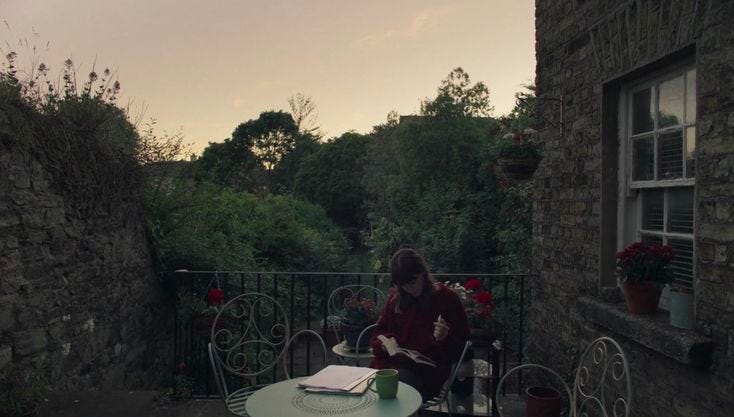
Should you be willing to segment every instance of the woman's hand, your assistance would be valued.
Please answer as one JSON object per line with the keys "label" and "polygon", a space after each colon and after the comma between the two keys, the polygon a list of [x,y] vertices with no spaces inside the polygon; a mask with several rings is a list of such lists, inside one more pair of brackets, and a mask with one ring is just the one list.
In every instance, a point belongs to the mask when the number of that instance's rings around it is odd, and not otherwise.
{"label": "woman's hand", "polygon": [[447,336],[449,331],[449,327],[446,321],[439,315],[436,322],[434,322],[434,330],[433,335],[436,340],[440,341],[444,340]]}

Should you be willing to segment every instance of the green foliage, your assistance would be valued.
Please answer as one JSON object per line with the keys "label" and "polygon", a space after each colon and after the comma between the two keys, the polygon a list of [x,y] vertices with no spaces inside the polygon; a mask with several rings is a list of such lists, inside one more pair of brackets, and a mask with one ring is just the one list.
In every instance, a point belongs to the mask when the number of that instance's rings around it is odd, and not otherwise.
{"label": "green foliage", "polygon": [[291,191],[301,159],[316,151],[319,146],[315,136],[299,133],[298,126],[290,114],[280,111],[262,112],[259,117],[238,125],[232,133],[232,138],[219,143],[210,143],[196,163],[195,178],[200,181],[208,181],[232,187],[240,191],[246,191],[260,194],[267,193],[287,193]]}
{"label": "green foliage", "polygon": [[346,133],[340,137],[320,146],[316,152],[303,159],[296,175],[294,190],[296,195],[325,208],[330,218],[344,229],[353,246],[360,246],[360,231],[365,227],[366,217],[364,206],[366,196],[362,181],[364,173],[364,157],[369,141],[368,136],[351,133]]}
{"label": "green foliage", "polygon": [[71,60],[66,61],[61,76],[61,85],[55,85],[47,78],[48,68],[42,63],[24,80],[16,79],[15,54],[11,53],[6,56],[7,62],[0,74],[0,91],[2,95],[2,113],[15,114],[18,118],[10,122],[9,137],[36,157],[50,174],[54,188],[64,195],[69,215],[85,219],[110,213],[116,207],[136,204],[140,185],[135,152],[139,138],[135,129],[129,122],[124,111],[115,106],[115,100],[120,87],[119,82],[112,80],[109,70],[105,70],[101,78],[93,71],[89,73],[88,78],[81,88],[77,86],[75,69]]}
{"label": "green foliage", "polygon": [[259,198],[251,194],[237,192],[229,188],[208,184],[192,186],[179,183],[164,190],[148,189],[146,193],[146,212],[157,266],[162,272],[178,269],[203,270],[336,270],[342,265],[345,248],[345,243],[338,229],[329,220],[320,207],[286,196],[278,196]]}
{"label": "green foliage", "polygon": [[459,116],[472,117],[485,117],[489,116],[493,109],[490,104],[489,95],[489,89],[481,81],[471,86],[471,81],[469,76],[462,68],[458,67],[453,70],[441,83],[436,98],[432,100],[425,100],[422,104],[422,114],[437,117],[455,117]]}
{"label": "green foliage", "polygon": [[486,150],[499,127],[492,118],[473,116],[490,112],[488,98],[482,85],[469,86],[468,75],[456,69],[441,86],[436,100],[424,103],[425,115],[405,118],[396,126],[387,126],[376,132],[374,141],[370,147],[364,182],[369,196],[369,217],[372,223],[372,231],[368,239],[377,259],[387,259],[399,246],[408,245],[419,248],[431,262],[432,267],[438,271],[487,271],[492,269],[491,259],[495,253],[492,237],[499,204],[494,179],[486,173]]}
{"label": "green foliage", "polygon": [[532,252],[532,187],[526,183],[516,185],[502,190],[503,200],[498,218],[497,230],[495,236],[498,253],[495,260],[500,272],[509,273],[529,273],[532,262],[531,256]]}
{"label": "green foliage", "polygon": [[48,391],[48,380],[42,370],[24,371],[10,364],[0,375],[0,416],[5,416],[10,417],[31,415],[40,406]]}

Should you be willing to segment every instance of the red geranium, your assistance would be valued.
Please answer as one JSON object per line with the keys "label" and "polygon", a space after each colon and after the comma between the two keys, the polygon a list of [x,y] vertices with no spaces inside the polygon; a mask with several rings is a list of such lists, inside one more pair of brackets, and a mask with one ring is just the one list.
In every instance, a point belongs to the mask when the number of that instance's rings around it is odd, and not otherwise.
{"label": "red geranium", "polygon": [[483,289],[482,282],[475,277],[471,277],[462,285],[458,283],[445,283],[456,292],[460,299],[472,328],[489,328],[492,324],[491,317],[495,306],[493,302],[493,298],[492,293]]}
{"label": "red geranium", "polygon": [[477,289],[481,287],[481,282],[479,279],[475,278],[469,278],[465,284],[464,283],[464,288],[469,291]]}
{"label": "red geranium", "polygon": [[477,294],[475,298],[479,302],[483,304],[487,304],[492,302],[492,293],[487,291],[482,291]]}
{"label": "red geranium", "polygon": [[647,244],[643,242],[634,242],[623,249],[623,250],[616,253],[617,261],[617,273],[622,281],[628,281],[638,283],[642,281],[655,281],[663,284],[671,282],[673,278],[673,273],[670,266],[671,262],[675,255],[671,245],[663,245],[656,243]]}
{"label": "red geranium", "polygon": [[208,295],[207,300],[208,298],[208,304],[211,306],[217,305],[221,305],[223,303],[224,299],[224,293],[221,289],[217,288],[213,288],[209,291]]}

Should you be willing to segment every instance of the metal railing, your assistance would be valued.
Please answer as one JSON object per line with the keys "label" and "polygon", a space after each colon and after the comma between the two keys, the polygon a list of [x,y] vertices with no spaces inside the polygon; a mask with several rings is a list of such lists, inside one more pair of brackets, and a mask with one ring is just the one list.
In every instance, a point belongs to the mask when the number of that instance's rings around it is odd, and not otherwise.
{"label": "metal railing", "polygon": [[[213,312],[207,301],[207,296],[212,288],[220,288],[224,293],[225,301],[245,292],[258,292],[267,294],[279,301],[286,311],[292,334],[303,328],[318,331],[328,342],[331,333],[327,327],[328,317],[327,299],[334,289],[349,284],[370,285],[389,292],[391,278],[385,273],[290,272],[208,271],[176,271],[167,276],[176,291],[176,314],[174,339],[175,359],[172,370],[178,373],[184,372],[193,385],[192,392],[195,397],[205,397],[218,395],[208,364],[205,347],[209,341],[211,322],[206,320]],[[491,380],[497,382],[505,370],[522,363],[526,342],[526,312],[529,306],[528,285],[529,274],[451,274],[433,274],[438,281],[463,283],[470,278],[477,278],[482,282],[483,288],[492,291],[495,305],[492,316],[500,325],[496,338],[502,344],[502,349],[492,348],[488,342],[486,350],[487,359],[494,369]],[[293,366],[300,366],[305,375],[312,373],[309,348],[306,344],[305,360],[298,363],[290,357],[290,375],[294,373]],[[258,377],[256,383],[272,382],[283,378],[282,368],[274,367],[271,375]]]}

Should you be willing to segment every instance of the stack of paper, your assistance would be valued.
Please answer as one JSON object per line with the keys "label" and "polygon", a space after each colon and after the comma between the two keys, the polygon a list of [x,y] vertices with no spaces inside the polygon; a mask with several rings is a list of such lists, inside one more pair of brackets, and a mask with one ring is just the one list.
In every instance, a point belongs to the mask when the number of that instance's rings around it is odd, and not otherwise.
{"label": "stack of paper", "polygon": [[312,376],[300,382],[299,386],[304,388],[308,392],[332,393],[336,394],[359,395],[363,394],[366,390],[368,386],[368,379],[378,370],[370,368],[338,365],[330,365]]}

